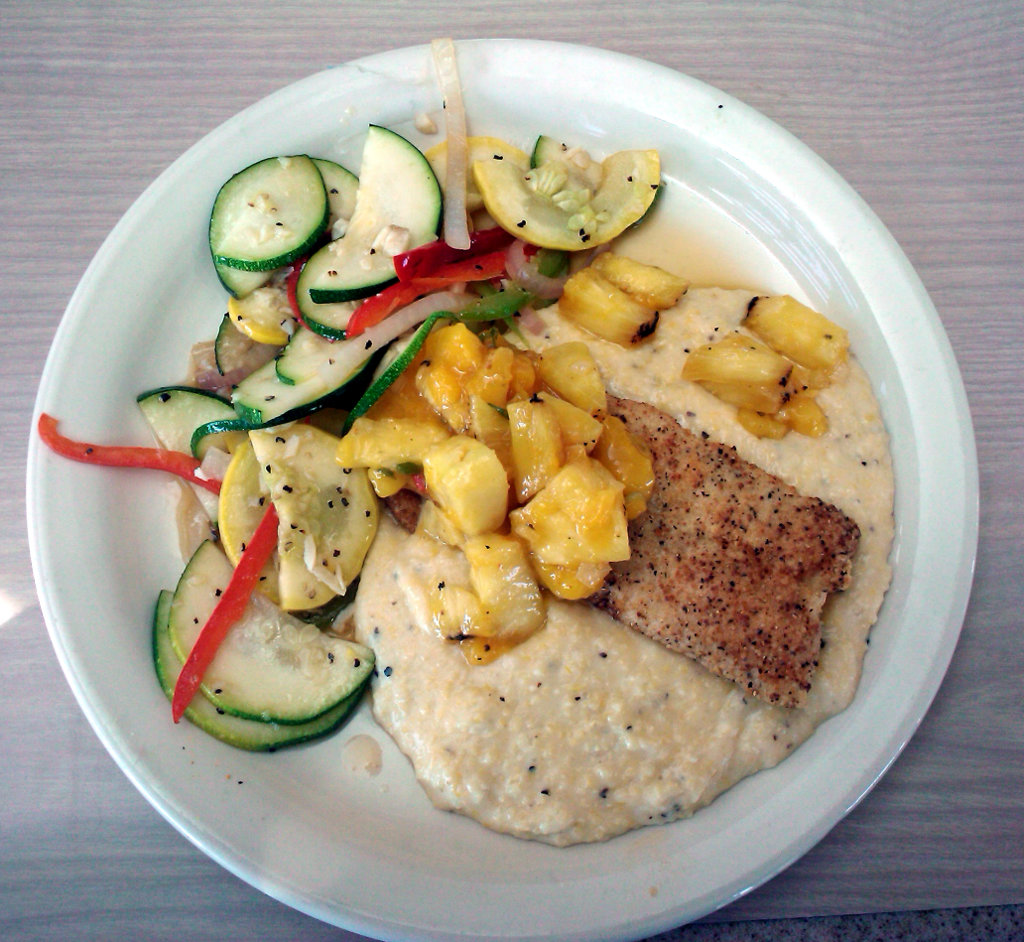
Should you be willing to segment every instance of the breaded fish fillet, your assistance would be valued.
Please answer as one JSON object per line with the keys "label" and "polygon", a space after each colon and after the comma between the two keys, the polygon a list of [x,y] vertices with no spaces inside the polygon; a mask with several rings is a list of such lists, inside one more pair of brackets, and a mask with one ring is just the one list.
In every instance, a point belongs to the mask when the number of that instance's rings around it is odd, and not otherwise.
{"label": "breaded fish fillet", "polygon": [[713,673],[737,683],[761,700],[787,707],[801,706],[810,688],[821,645],[820,615],[828,594],[846,587],[860,534],[858,526],[835,507],[816,498],[804,496],[774,476],[741,459],[733,448],[703,439],[683,429],[671,416],[646,403],[609,398],[609,408],[650,448],[655,472],[655,489],[646,512],[630,523],[631,559],[614,565],[607,582],[590,601],[624,624],[700,662]]}

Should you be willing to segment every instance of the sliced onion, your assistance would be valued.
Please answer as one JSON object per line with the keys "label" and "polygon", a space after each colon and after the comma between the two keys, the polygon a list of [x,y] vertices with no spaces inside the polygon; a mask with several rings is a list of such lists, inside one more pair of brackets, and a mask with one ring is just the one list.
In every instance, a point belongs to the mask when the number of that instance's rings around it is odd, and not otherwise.
{"label": "sliced onion", "polygon": [[469,151],[466,116],[453,41],[448,38],[434,40],[431,44],[431,51],[443,100],[447,142],[447,160],[444,193],[444,240],[451,248],[466,249],[470,247],[467,210],[468,159]]}
{"label": "sliced onion", "polygon": [[535,258],[530,258],[525,254],[526,243],[517,239],[509,247],[506,253],[506,263],[508,275],[518,286],[542,299],[553,300],[561,296],[567,275],[553,278],[543,275],[539,272]]}
{"label": "sliced onion", "polygon": [[532,334],[541,334],[546,328],[538,313],[533,307],[528,306],[521,309],[518,317],[516,321],[520,328]]}

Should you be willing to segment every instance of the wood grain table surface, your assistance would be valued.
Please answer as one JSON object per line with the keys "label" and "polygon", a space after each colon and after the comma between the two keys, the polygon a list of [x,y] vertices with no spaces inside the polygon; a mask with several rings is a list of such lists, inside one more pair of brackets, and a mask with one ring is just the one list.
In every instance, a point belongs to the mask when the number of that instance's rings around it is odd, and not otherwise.
{"label": "wood grain table surface", "polygon": [[[47,351],[72,291],[103,239],[144,188],[190,145],[240,109],[282,86],[327,66],[439,36],[542,38],[589,44],[648,59],[706,81],[759,110],[811,146],[863,196],[900,243],[933,299],[959,362],[972,410],[980,462],[981,524],[975,583],[960,642],[943,685],[918,732],[880,784],[820,844],[778,877],[713,917],[723,923],[772,918],[776,933],[813,931],[795,917],[1024,904],[1024,342],[1024,9],[1018,0],[939,0],[803,2],[566,2],[559,0],[288,2],[125,2],[0,0],[0,212],[4,221],[2,291],[0,514],[11,525],[0,545],[0,755],[0,937],[7,939],[233,938],[330,939],[349,937],[263,895],[206,858],[153,810],[109,758],[71,695],[48,640],[30,570],[24,503],[26,446],[36,390]],[[681,940],[707,926],[670,933]]]}

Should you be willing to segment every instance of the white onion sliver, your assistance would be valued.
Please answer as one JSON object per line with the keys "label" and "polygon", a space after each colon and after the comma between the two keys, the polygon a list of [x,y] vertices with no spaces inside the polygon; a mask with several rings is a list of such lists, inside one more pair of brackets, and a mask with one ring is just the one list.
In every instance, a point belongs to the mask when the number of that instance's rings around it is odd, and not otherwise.
{"label": "white onion sliver", "polygon": [[561,295],[567,276],[554,278],[542,275],[539,271],[535,260],[528,259],[525,253],[526,244],[520,240],[516,240],[509,247],[506,253],[506,263],[508,274],[512,281],[525,290],[541,298],[548,300],[558,299]]}
{"label": "white onion sliver", "polygon": [[443,100],[447,143],[447,161],[444,194],[444,240],[454,249],[468,249],[470,245],[466,204],[469,153],[466,116],[458,73],[454,42],[449,38],[432,40],[431,51]]}

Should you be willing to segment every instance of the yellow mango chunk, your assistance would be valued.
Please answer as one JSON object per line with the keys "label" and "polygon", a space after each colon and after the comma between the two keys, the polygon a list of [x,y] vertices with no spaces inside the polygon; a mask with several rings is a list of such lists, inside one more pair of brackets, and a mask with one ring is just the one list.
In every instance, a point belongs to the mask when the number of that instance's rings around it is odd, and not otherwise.
{"label": "yellow mango chunk", "polygon": [[648,451],[629,431],[622,420],[616,416],[605,416],[602,427],[602,433],[592,454],[624,487],[624,498],[627,520],[635,519],[646,509],[648,500],[654,488],[654,474],[652,461]]}
{"label": "yellow mango chunk", "polygon": [[529,546],[534,557],[544,563],[570,566],[583,562],[603,563],[628,559],[629,549],[622,485],[597,462],[588,459],[565,466],[526,506],[512,511],[509,515],[513,533]]}

